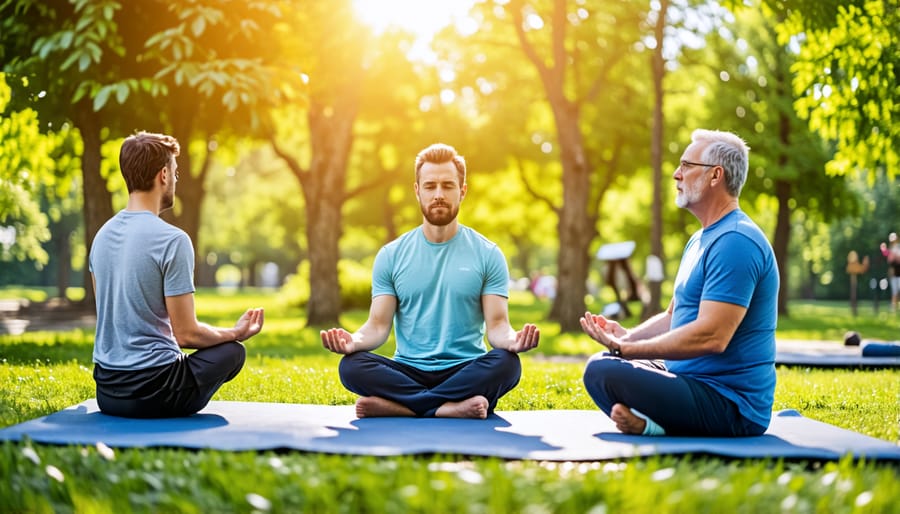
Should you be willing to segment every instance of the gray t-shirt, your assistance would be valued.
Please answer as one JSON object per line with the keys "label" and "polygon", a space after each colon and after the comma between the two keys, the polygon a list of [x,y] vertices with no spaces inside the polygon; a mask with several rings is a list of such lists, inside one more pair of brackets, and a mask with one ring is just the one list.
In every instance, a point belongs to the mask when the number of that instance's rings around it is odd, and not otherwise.
{"label": "gray t-shirt", "polygon": [[122,210],[104,224],[94,239],[89,256],[89,269],[93,274],[96,285],[97,325],[93,355],[93,362],[108,370],[138,370],[172,363],[180,356],[181,350],[174,337],[164,298],[194,292],[193,277],[194,255],[190,239],[185,232],[167,223],[149,211],[130,211]]}

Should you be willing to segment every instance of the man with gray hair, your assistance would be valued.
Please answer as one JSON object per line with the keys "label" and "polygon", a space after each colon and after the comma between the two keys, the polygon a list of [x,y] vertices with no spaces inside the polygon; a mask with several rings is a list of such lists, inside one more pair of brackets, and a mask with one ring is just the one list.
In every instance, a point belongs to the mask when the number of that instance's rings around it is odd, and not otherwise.
{"label": "man with gray hair", "polygon": [[675,172],[676,204],[694,214],[702,226],[687,242],[676,277],[672,300],[666,310],[629,330],[602,316],[588,313],[580,320],[584,332],[608,349],[591,357],[584,372],[584,383],[591,397],[623,433],[648,435],[747,436],[763,434],[770,423],[776,377],[774,365],[779,275],[773,251],[763,231],[739,208],[739,194],[747,178],[749,149],[743,140],[732,133],[697,129]]}

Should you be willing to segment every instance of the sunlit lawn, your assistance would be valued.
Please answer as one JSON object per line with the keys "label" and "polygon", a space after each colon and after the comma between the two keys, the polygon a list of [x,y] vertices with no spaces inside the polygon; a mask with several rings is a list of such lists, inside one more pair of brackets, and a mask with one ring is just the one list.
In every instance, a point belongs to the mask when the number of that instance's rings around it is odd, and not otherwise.
{"label": "sunlit lawn", "polygon": [[[156,449],[115,451],[113,457],[94,447],[86,448],[4,443],[0,447],[0,512],[251,512],[755,512],[896,512],[900,489],[896,466],[850,461],[817,465],[771,461],[728,461],[712,458],[663,458],[604,463],[543,463],[460,458],[452,456],[375,458],[296,453],[192,451]],[[264,332],[247,342],[249,357],[244,371],[215,396],[220,400],[329,404],[351,404],[356,398],[341,387],[336,371],[338,358],[321,349],[317,329],[304,327],[303,310],[283,304],[272,293],[256,292],[227,295],[201,290],[196,301],[203,321],[230,325],[246,307],[260,305],[268,309]],[[94,396],[90,365],[93,332],[77,330],[59,333],[41,332],[0,338],[0,427],[54,412]],[[822,370],[779,367],[775,409],[796,408],[802,415],[896,443],[900,416],[900,373],[896,370]],[[580,382],[582,363],[576,357],[558,363],[536,354],[523,358],[523,382],[500,402],[499,410],[594,409]],[[840,340],[846,330],[856,329],[868,338],[892,339],[898,331],[898,322],[865,308],[853,319],[846,304],[792,303],[790,319],[780,320],[779,338]],[[515,294],[510,305],[513,324],[537,321],[543,330],[542,352],[586,355],[597,349],[581,335],[558,335],[558,327],[543,319],[549,305]],[[352,311],[341,318],[351,331],[365,321],[365,311]],[[392,352],[390,342],[381,352]]]}

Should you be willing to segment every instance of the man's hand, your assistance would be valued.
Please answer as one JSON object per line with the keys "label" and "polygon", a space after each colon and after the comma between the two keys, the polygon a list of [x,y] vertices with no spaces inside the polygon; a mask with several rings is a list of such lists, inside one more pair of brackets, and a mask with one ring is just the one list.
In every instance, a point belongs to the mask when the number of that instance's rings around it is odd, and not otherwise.
{"label": "man's hand", "polygon": [[526,352],[538,346],[540,335],[539,329],[533,324],[524,324],[523,329],[517,332],[515,341],[507,350],[513,353],[521,353]]}
{"label": "man's hand", "polygon": [[235,324],[234,329],[237,334],[236,340],[242,341],[250,338],[259,333],[262,329],[264,321],[264,308],[251,308],[244,313]]}
{"label": "man's hand", "polygon": [[341,328],[331,328],[333,329],[319,331],[322,340],[323,346],[330,351],[339,354],[347,354],[354,353],[356,350],[352,335],[347,331]]}
{"label": "man's hand", "polygon": [[580,319],[580,323],[584,332],[596,341],[611,350],[619,350],[621,346],[620,338],[629,333],[618,322],[608,319],[601,315],[594,315],[587,311],[584,316]]}

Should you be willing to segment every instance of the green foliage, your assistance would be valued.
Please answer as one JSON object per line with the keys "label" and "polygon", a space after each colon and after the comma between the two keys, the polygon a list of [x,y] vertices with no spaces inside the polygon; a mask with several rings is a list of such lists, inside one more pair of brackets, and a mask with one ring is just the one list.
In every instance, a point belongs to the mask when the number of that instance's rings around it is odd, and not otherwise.
{"label": "green foliage", "polygon": [[[42,134],[36,111],[29,109],[18,111],[9,111],[10,89],[7,84],[5,75],[0,72],[0,112],[6,112],[0,119],[0,228],[4,236],[0,242],[0,261],[32,261],[37,267],[41,267],[48,262],[49,254],[41,245],[50,239],[50,229],[67,213],[80,207],[78,200],[66,202],[77,192],[72,179],[77,162],[72,156],[72,132],[68,126],[61,127],[59,131]],[[49,201],[53,205],[51,209],[45,204]]]}
{"label": "green foliage", "polygon": [[808,27],[804,18],[817,2],[806,2],[794,8],[793,14],[783,26],[781,32],[782,39],[799,47],[798,60],[794,66],[794,90],[801,96],[796,103],[798,112],[809,119],[810,125],[828,139],[837,142],[837,153],[826,169],[829,173],[838,174],[869,172],[871,181],[877,172],[885,172],[891,179],[900,172],[900,128],[896,122],[897,109],[900,104],[900,39],[897,28],[900,23],[900,11],[894,3],[882,0],[865,0],[836,6],[837,16],[822,25]]}

